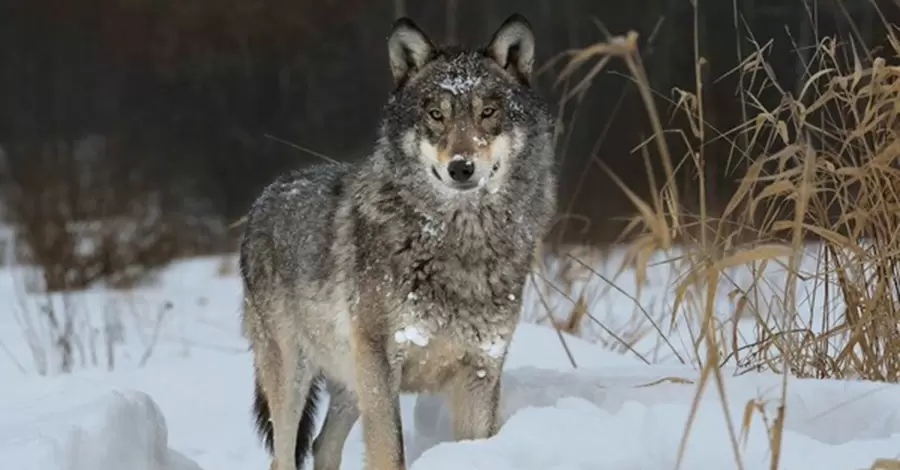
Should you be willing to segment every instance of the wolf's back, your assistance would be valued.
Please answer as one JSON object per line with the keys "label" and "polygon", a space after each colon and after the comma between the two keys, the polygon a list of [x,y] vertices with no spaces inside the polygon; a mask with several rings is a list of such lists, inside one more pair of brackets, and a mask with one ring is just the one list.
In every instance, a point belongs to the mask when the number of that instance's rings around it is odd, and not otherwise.
{"label": "wolf's back", "polygon": [[322,280],[332,274],[335,264],[331,256],[331,245],[335,237],[334,229],[335,212],[346,192],[345,182],[352,166],[342,163],[325,163],[286,173],[267,186],[251,207],[240,249],[240,265],[245,289],[249,295],[285,285],[301,285],[306,282]]}

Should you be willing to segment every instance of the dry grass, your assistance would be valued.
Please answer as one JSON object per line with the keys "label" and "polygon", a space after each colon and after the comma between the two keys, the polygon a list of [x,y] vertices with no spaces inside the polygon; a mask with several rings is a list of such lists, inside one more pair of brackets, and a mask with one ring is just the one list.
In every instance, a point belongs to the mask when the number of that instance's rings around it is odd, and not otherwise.
{"label": "dry grass", "polygon": [[[664,138],[663,121],[638,52],[636,32],[573,52],[560,79],[570,79],[575,71],[588,70],[572,92],[581,93],[611,60],[624,61],[642,97],[654,134],[638,150],[646,161],[661,161],[667,179],[657,184],[649,201],[639,198],[611,172],[607,172],[633,202],[637,214],[628,227],[634,237],[622,268],[634,266],[639,286],[652,253],[680,248],[680,257],[672,261],[684,275],[677,283],[672,323],[680,317],[692,318],[698,328],[691,332],[695,363],[699,370],[692,420],[704,388],[713,385],[718,390],[724,410],[728,410],[720,365],[730,358],[750,369],[771,371],[782,375],[782,401],[774,416],[764,416],[771,442],[771,469],[778,469],[788,377],[853,378],[895,382],[900,378],[900,235],[900,167],[897,158],[900,153],[900,69],[846,41],[823,37],[808,57],[803,85],[798,94],[781,88],[766,60],[768,44],[760,44],[732,73],[743,74],[741,94],[747,121],[733,130],[714,129],[705,121],[701,77],[702,58],[697,60],[697,82],[694,90],[677,90],[675,103],[691,124],[683,137],[693,150],[685,158],[676,162]],[[735,289],[730,293],[737,306],[734,316],[756,318],[756,338],[748,345],[738,345],[734,332],[725,331],[714,310],[716,291],[733,266],[748,265],[762,269],[777,262],[786,271],[776,305],[753,299],[752,289]],[[747,168],[739,187],[722,214],[712,215],[706,204],[704,166],[708,158],[725,158],[705,154],[705,143],[724,139],[733,152],[727,165],[743,164]],[[695,169],[699,191],[699,214],[686,214],[675,171],[683,166]],[[553,320],[558,328],[576,333],[586,313],[584,293],[553,287],[575,304],[569,321]],[[739,441],[754,413],[763,413],[762,405],[747,403],[743,430],[729,428],[737,468],[742,468]],[[652,326],[620,335],[620,349],[629,350],[637,337],[665,333],[653,318]],[[585,260],[579,273],[563,273],[563,279],[601,275],[589,268],[594,260]],[[819,260],[812,271],[802,268],[803,257],[811,253]],[[871,468],[900,468],[900,461],[878,460]],[[893,56],[900,56],[900,42],[892,36]],[[782,98],[774,104],[762,97],[774,92]],[[821,241],[812,248],[806,242],[811,235]],[[810,293],[800,292],[799,285],[813,286]],[[687,442],[691,426],[689,421],[682,444]]]}
{"label": "dry grass", "polygon": [[[3,351],[11,359],[22,374],[32,371],[42,376],[70,373],[79,370],[101,368],[112,372],[117,366],[117,359],[126,358],[132,350],[140,353],[137,365],[142,368],[152,357],[167,316],[173,307],[171,302],[147,302],[135,291],[102,292],[47,292],[40,294],[31,293],[25,285],[27,276],[14,276],[12,297],[8,312],[26,341],[31,361],[30,367],[24,361],[20,362],[8,348]],[[22,271],[29,268],[15,268]],[[149,329],[149,336],[143,333]]]}

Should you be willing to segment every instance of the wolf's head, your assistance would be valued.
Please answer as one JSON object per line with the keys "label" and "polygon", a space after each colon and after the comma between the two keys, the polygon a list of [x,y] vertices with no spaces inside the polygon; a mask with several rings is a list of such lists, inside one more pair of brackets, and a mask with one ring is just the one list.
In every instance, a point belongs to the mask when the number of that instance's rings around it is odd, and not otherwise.
{"label": "wolf's head", "polygon": [[395,88],[386,106],[383,133],[393,152],[399,178],[413,179],[424,184],[445,198],[476,197],[497,192],[512,179],[530,180],[534,171],[548,171],[553,156],[550,150],[551,120],[546,104],[532,89],[531,78],[535,47],[535,40],[529,23],[521,15],[513,15],[500,26],[486,46],[480,48],[438,47],[408,17],[397,20],[387,43]]}

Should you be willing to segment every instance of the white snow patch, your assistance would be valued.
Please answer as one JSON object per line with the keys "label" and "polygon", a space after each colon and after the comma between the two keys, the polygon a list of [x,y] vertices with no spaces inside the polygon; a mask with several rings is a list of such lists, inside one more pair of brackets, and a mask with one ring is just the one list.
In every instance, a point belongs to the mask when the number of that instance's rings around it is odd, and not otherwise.
{"label": "white snow patch", "polygon": [[477,77],[465,76],[456,75],[458,76],[453,76],[446,79],[439,84],[439,87],[450,92],[456,96],[470,92],[473,88],[479,84],[481,79]]}
{"label": "white snow patch", "polygon": [[437,222],[429,221],[423,225],[423,233],[431,237],[437,237],[441,232],[441,226]]}
{"label": "white snow patch", "polygon": [[429,342],[429,337],[421,330],[415,326],[408,326],[394,333],[394,340],[399,344],[405,344],[410,342],[420,347],[425,347]]}
{"label": "white snow patch", "polygon": [[485,353],[494,358],[500,358],[503,354],[506,349],[507,343],[506,341],[500,338],[495,338],[491,341],[482,343],[481,348]]}

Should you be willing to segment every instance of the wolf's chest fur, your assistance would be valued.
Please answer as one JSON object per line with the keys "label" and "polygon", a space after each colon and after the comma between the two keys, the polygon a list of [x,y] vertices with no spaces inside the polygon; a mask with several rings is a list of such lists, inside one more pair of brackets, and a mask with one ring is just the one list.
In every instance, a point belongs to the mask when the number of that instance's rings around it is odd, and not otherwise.
{"label": "wolf's chest fur", "polygon": [[365,277],[382,280],[373,287],[378,300],[388,313],[384,327],[397,361],[402,362],[408,388],[414,388],[420,383],[439,384],[454,363],[467,362],[477,366],[502,359],[519,315],[522,287],[530,268],[531,240],[528,234],[517,229],[511,213],[487,206],[475,211],[457,212],[438,218],[407,212],[401,221],[395,220],[371,228],[376,236],[362,238],[357,259],[357,267],[369,272]]}

